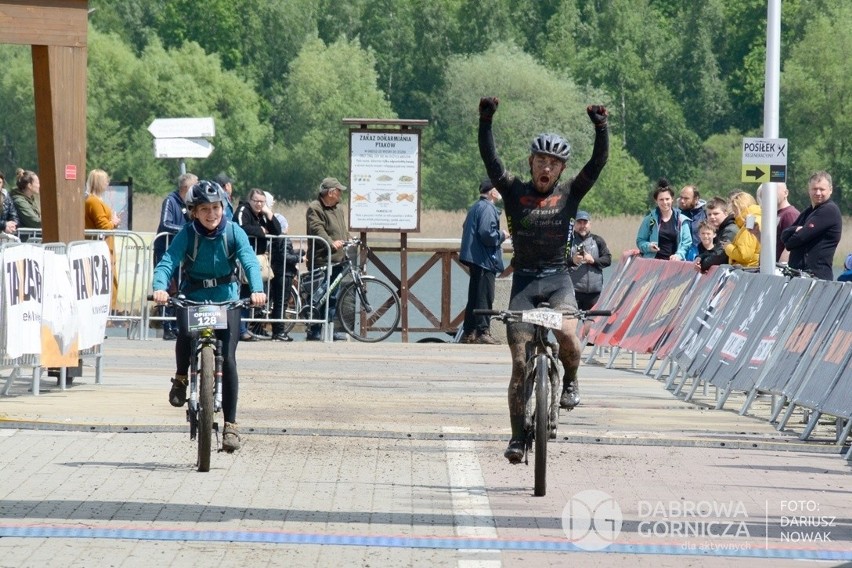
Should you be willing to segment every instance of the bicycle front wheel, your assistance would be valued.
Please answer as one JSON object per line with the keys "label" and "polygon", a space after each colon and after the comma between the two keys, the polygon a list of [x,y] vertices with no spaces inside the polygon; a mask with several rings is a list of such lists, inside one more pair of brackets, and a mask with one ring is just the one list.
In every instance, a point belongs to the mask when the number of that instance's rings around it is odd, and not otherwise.
{"label": "bicycle front wheel", "polygon": [[536,378],[535,395],[536,399],[535,410],[535,475],[534,496],[544,496],[546,492],[546,471],[547,441],[549,436],[548,425],[550,398],[549,361],[545,354],[539,354],[536,359]]}
{"label": "bicycle front wheel", "polygon": [[198,446],[198,472],[209,472],[212,442],[212,431],[214,408],[215,359],[212,345],[206,345],[201,348],[200,359],[200,370],[199,374],[200,382],[199,395]]}
{"label": "bicycle front wheel", "polygon": [[387,338],[396,330],[401,314],[400,301],[396,293],[387,283],[370,276],[362,276],[360,284],[351,283],[342,290],[338,299],[337,310],[339,321],[345,331],[355,339],[364,342],[378,342]]}

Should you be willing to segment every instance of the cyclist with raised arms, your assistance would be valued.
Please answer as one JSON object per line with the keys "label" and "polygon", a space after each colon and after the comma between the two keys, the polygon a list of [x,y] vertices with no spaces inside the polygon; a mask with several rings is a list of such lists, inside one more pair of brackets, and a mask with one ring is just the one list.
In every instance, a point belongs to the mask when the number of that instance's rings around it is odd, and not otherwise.
{"label": "cyclist with raised arms", "polygon": [[[569,257],[575,220],[580,202],[594,184],[608,159],[607,109],[603,106],[595,105],[587,107],[587,112],[594,125],[595,138],[592,156],[575,178],[559,183],[570,154],[570,144],[557,134],[541,134],[532,141],[529,163],[532,180],[525,182],[506,170],[497,155],[492,132],[492,120],[499,103],[498,98],[486,97],[480,100],[478,140],[480,153],[489,177],[502,196],[514,249],[512,264],[514,271],[509,310],[531,310],[542,302],[548,302],[553,309],[577,308],[570,273],[572,263]],[[520,463],[524,454],[524,406],[523,387],[526,343],[534,336],[532,324],[513,323],[508,326],[508,341],[512,358],[512,373],[508,389],[509,410],[512,436],[504,455],[511,463]],[[559,357],[565,371],[560,406],[569,410],[579,404],[578,372],[581,350],[572,320],[565,320],[562,330],[555,333],[559,348]]]}
{"label": "cyclist with raised arms", "polygon": [[[226,218],[223,210],[228,196],[217,183],[203,180],[193,185],[185,200],[193,219],[180,230],[155,268],[153,276],[153,300],[159,304],[168,302],[168,283],[182,266],[184,272],[179,291],[189,300],[220,302],[238,300],[240,287],[236,264],[238,260],[248,276],[252,305],[263,306],[266,302],[259,265],[254,250],[244,230]],[[240,448],[241,440],[236,424],[238,389],[238,378],[235,354],[239,338],[240,312],[232,309],[228,316],[228,328],[215,331],[224,348],[222,408],[225,422],[222,440],[222,449],[231,452]],[[169,395],[169,403],[178,408],[186,404],[191,342],[185,324],[179,323],[175,350],[176,358],[176,372]]]}

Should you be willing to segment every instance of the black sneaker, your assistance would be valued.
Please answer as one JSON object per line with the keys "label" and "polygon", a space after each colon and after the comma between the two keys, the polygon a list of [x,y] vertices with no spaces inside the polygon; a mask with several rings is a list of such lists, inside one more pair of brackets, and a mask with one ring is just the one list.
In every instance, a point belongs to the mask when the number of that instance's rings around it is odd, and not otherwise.
{"label": "black sneaker", "polygon": [[507,448],[504,453],[504,457],[512,464],[518,464],[523,460],[525,445],[523,440],[510,440]]}
{"label": "black sneaker", "polygon": [[564,384],[563,391],[560,398],[560,408],[570,410],[580,404],[578,381],[575,377],[574,379]]}
{"label": "black sneaker", "polygon": [[293,341],[293,338],[286,333],[282,332],[281,333],[277,333],[273,334],[272,339],[272,340],[276,341],[291,342]]}
{"label": "black sneaker", "polygon": [[236,424],[226,422],[223,429],[222,448],[226,452],[231,453],[241,448],[241,438]]}
{"label": "black sneaker", "polygon": [[173,341],[176,340],[177,336],[176,332],[173,330],[168,328],[163,330],[163,340],[169,341]]}
{"label": "black sneaker", "polygon": [[169,403],[175,407],[181,407],[186,403],[187,397],[187,391],[188,381],[187,377],[175,376],[177,377],[171,379],[172,386],[169,395]]}

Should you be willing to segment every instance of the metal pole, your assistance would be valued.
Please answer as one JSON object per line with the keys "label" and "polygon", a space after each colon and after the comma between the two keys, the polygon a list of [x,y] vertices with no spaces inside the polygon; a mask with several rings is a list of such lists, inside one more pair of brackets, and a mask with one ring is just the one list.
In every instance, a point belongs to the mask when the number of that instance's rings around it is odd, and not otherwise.
{"label": "metal pole", "polygon": [[[765,78],[764,138],[779,138],[779,109],[781,0],[768,0]],[[765,274],[774,274],[776,253],[777,207],[777,183],[766,183],[759,190],[762,196],[761,205],[761,232],[760,273]]]}
{"label": "metal pole", "polygon": [[180,165],[180,171],[181,175],[187,174],[186,173],[186,164],[184,159],[181,159],[179,163]]}

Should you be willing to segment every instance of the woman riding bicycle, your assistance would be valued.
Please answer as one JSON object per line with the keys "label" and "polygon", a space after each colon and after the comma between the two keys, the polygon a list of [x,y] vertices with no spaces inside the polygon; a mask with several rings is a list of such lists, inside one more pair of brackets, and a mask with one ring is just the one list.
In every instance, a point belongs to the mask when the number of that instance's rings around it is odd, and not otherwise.
{"label": "woman riding bicycle", "polygon": [[[183,265],[183,275],[179,292],[191,300],[219,302],[239,299],[239,279],[237,275],[237,260],[241,264],[248,277],[252,304],[258,307],[266,304],[258,260],[246,234],[240,227],[227,220],[223,209],[228,196],[216,182],[201,180],[191,188],[185,200],[194,221],[186,224],[172,240],[169,247],[153,272],[153,299],[159,304],[165,304],[169,297],[167,290],[169,282]],[[237,309],[228,314],[228,328],[215,331],[226,350],[223,363],[223,388],[222,405],[225,423],[222,441],[223,449],[230,452],[239,449],[241,441],[236,422],[238,391],[238,378],[235,354],[239,338],[240,313]],[[169,394],[169,403],[177,408],[186,404],[191,341],[184,322],[178,322],[178,335],[176,343],[176,371]]]}

